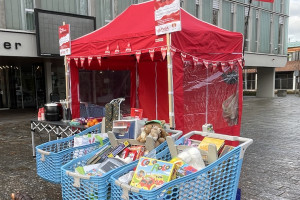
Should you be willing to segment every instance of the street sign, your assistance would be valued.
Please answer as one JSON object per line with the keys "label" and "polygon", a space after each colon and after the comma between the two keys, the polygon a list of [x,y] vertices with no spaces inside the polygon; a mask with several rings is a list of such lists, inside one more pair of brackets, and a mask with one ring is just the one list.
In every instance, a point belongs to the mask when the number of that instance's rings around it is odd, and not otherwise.
{"label": "street sign", "polygon": [[156,35],[160,35],[173,32],[180,31],[181,29],[180,5],[180,0],[154,0],[155,12],[155,23]]}

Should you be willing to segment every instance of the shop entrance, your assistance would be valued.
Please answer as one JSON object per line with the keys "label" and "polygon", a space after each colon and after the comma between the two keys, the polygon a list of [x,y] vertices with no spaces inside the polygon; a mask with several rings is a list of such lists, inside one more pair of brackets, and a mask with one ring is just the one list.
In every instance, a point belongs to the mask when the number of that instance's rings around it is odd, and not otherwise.
{"label": "shop entrance", "polygon": [[37,108],[43,106],[45,102],[45,83],[43,66],[38,64],[26,66],[2,66],[0,69],[0,109],[9,108]]}
{"label": "shop entrance", "polygon": [[0,67],[0,110],[7,109],[9,108],[8,101],[8,95],[9,93],[8,82],[9,84],[7,70],[2,67]]}

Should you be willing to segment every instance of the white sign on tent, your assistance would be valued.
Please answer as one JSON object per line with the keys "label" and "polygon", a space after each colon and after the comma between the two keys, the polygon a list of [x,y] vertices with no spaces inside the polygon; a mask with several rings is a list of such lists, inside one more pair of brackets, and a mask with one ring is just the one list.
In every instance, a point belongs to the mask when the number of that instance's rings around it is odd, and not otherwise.
{"label": "white sign on tent", "polygon": [[180,31],[181,31],[181,27],[180,6],[180,0],[154,0],[155,12],[155,25],[156,35],[160,35],[173,32]]}

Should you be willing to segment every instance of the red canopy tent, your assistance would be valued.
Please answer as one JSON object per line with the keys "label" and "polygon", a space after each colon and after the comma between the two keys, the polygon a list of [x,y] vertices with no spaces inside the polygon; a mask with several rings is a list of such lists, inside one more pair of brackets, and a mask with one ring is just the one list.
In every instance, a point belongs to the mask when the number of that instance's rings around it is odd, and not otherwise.
{"label": "red canopy tent", "polygon": [[[163,119],[169,122],[169,115],[174,115],[176,128],[185,132],[193,130],[201,130],[203,124],[208,123],[213,124],[215,131],[231,135],[239,135],[242,110],[242,56],[243,38],[242,34],[225,30],[199,20],[181,8],[181,15],[182,31],[170,33],[170,49],[172,60],[173,84],[174,92],[168,92],[168,65],[165,57],[167,48],[166,35],[155,35],[154,6],[153,0],[142,4],[132,5],[107,25],[91,33],[72,41],[72,54],[67,58],[71,74],[71,89],[72,117],[79,117],[79,69],[100,70],[119,70],[126,69],[131,71],[131,94],[130,107],[136,107],[136,102],[144,110],[143,115],[149,119]],[[169,112],[168,93],[174,95],[174,114]]]}

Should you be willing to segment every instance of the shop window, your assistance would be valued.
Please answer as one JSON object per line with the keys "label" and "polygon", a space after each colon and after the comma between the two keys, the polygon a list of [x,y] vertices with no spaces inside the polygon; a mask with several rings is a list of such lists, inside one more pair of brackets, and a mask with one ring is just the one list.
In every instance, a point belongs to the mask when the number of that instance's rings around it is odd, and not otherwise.
{"label": "shop window", "polygon": [[213,0],[213,15],[212,24],[216,25],[217,27],[218,25],[219,11],[219,0]]}
{"label": "shop window", "polygon": [[23,0],[23,2],[22,2],[24,6],[25,11],[23,23],[25,25],[23,25],[25,30],[35,30],[35,26],[34,13],[34,4],[33,0]]}
{"label": "shop window", "polygon": [[234,16],[235,4],[233,3],[231,3],[231,7],[230,20],[230,31],[234,31]]}
{"label": "shop window", "polygon": [[275,79],[275,89],[293,89],[293,71],[289,72],[276,72]]}
{"label": "shop window", "polygon": [[249,27],[249,7],[245,7],[245,15],[244,19],[245,19],[244,36],[245,41],[244,46],[245,44],[244,50],[246,51],[250,50],[248,49],[249,45],[249,39],[248,37],[249,33],[248,35]]}

